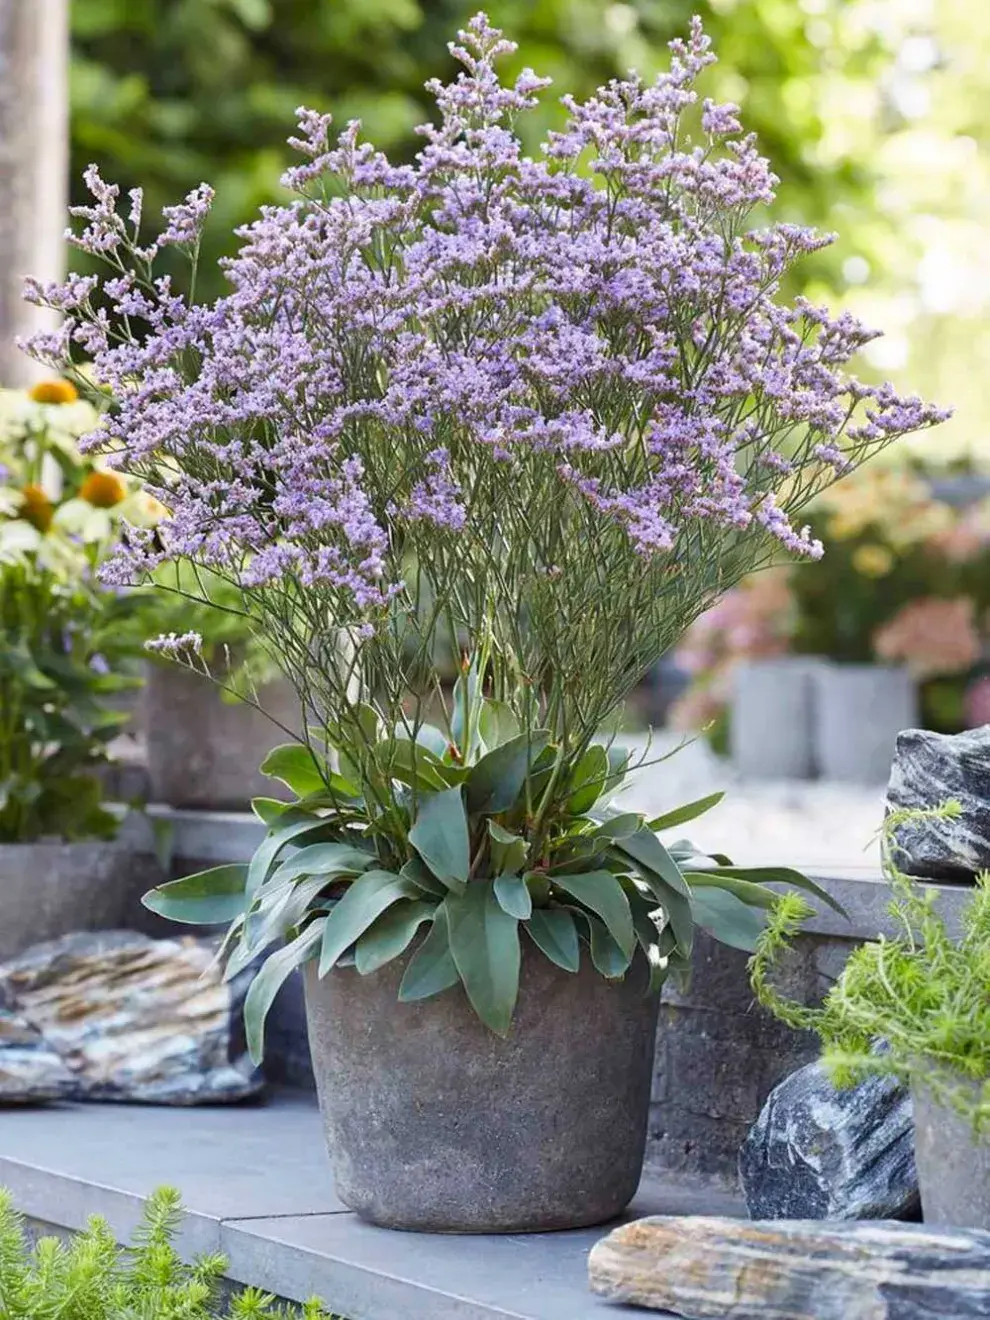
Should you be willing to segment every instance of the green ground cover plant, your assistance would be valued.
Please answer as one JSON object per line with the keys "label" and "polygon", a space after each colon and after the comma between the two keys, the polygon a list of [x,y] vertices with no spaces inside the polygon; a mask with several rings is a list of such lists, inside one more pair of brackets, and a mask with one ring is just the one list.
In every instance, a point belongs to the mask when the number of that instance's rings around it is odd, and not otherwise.
{"label": "green ground cover plant", "polygon": [[937,892],[912,880],[898,864],[897,830],[906,823],[930,815],[957,816],[960,804],[951,801],[934,812],[902,811],[889,813],[883,829],[885,868],[895,894],[889,909],[899,929],[895,939],[883,936],[854,950],[821,1008],[806,1008],[786,998],[774,984],[774,974],[810,909],[801,896],[790,892],[781,898],[770,918],[750,964],[754,989],[760,1003],[792,1028],[816,1032],[822,1043],[825,1063],[838,1086],[851,1085],[871,1075],[894,1075],[907,1081],[920,1080],[938,1099],[971,1117],[977,1130],[985,1130],[990,1113],[990,873],[981,874],[961,917],[961,934],[955,938],[936,908]]}
{"label": "green ground cover plant", "polygon": [[221,1253],[202,1257],[191,1265],[184,1264],[173,1243],[183,1214],[177,1190],[162,1186],[150,1196],[131,1248],[119,1247],[106,1221],[94,1215],[84,1231],[67,1242],[47,1236],[30,1246],[22,1218],[15,1210],[10,1192],[0,1188],[0,1314],[4,1320],[333,1320],[315,1298],[297,1309],[255,1289],[247,1289],[227,1303],[221,1299],[221,1282],[228,1263]]}

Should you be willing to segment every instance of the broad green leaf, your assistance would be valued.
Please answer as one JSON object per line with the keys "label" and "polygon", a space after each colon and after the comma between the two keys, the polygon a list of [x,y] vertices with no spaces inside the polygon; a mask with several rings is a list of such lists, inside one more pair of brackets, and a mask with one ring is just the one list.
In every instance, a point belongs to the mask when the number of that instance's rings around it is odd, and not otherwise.
{"label": "broad green leaf", "polygon": [[629,900],[617,878],[609,871],[596,871],[587,873],[553,876],[553,884],[556,889],[563,891],[601,918],[618,947],[631,958],[635,945],[635,934]]}
{"label": "broad green leaf", "polygon": [[370,704],[362,702],[353,707],[352,712],[366,744],[370,747],[378,743],[382,737],[383,725],[378,713]]}
{"label": "broad green leaf", "polygon": [[316,903],[327,883],[326,876],[311,876],[293,884],[284,885],[251,913],[248,919],[241,923],[241,937],[237,946],[226,958],[224,980],[231,980],[276,940],[282,940],[294,927],[298,926]]}
{"label": "broad green leaf", "polygon": [[692,896],[698,888],[720,888],[732,893],[742,901],[750,905],[769,909],[780,896],[776,892],[760,884],[730,876],[708,872],[685,871],[684,875],[692,891]]}
{"label": "broad green leaf", "polygon": [[278,745],[267,755],[260,768],[261,773],[285,783],[299,798],[326,790],[326,780],[313,754],[308,747],[298,743]]}
{"label": "broad green leaf", "polygon": [[452,894],[445,900],[451,954],[469,999],[482,1022],[498,1035],[504,1036],[508,1033],[518,992],[520,961],[518,921],[502,909],[490,884],[477,882],[469,885],[461,896]]}
{"label": "broad green leaf", "polygon": [[246,891],[249,898],[255,894],[267,877],[271,867],[282,848],[292,841],[303,842],[325,831],[328,823],[313,815],[290,808],[284,815],[277,819],[253,855],[248,867]]}
{"label": "broad green leaf", "polygon": [[647,993],[654,993],[660,989],[667,976],[667,967],[663,960],[663,948],[667,944],[676,949],[676,942],[672,932],[668,929],[665,937],[654,915],[655,903],[637,889],[629,895],[637,941],[647,960],[649,968],[649,980]]}
{"label": "broad green leaf", "polygon": [[535,907],[524,928],[537,946],[548,959],[567,972],[577,973],[580,963],[580,950],[577,929],[572,913],[565,908]]}
{"label": "broad green leaf", "polygon": [[355,947],[355,967],[362,976],[377,970],[398,956],[406,949],[423,922],[432,920],[437,905],[421,900],[401,900],[392,906],[370,926],[358,940]]}
{"label": "broad green leaf", "polygon": [[245,889],[247,866],[243,864],[232,864],[217,867],[169,882],[157,887],[144,895],[142,901],[144,906],[162,916],[177,922],[199,925],[227,924],[244,912],[246,904]]}
{"label": "broad green leaf", "polygon": [[753,907],[726,890],[714,888],[704,888],[693,891],[691,902],[696,923],[720,942],[752,953],[764,928],[765,920],[762,909]]}
{"label": "broad green leaf", "polygon": [[568,787],[570,795],[567,802],[567,810],[574,815],[582,815],[591,808],[602,794],[609,770],[609,762],[606,748],[597,744],[592,744],[574,767]]}
{"label": "broad green leaf", "polygon": [[613,795],[621,785],[626,776],[632,755],[632,750],[610,746],[606,750],[609,767],[609,774],[604,784],[602,796],[607,797]]}
{"label": "broad green leaf", "polygon": [[435,876],[452,887],[462,886],[467,882],[470,866],[468,825],[460,788],[452,788],[441,792],[423,796],[415,823],[409,834],[409,840]]}
{"label": "broad green leaf", "polygon": [[256,797],[251,799],[251,810],[266,826],[271,827],[288,810],[292,810],[292,804],[276,799],[265,797]]}
{"label": "broad green leaf", "polygon": [[366,870],[374,863],[375,858],[371,853],[342,842],[308,844],[284,860],[271,875],[266,883],[272,886],[278,886],[304,876],[320,875],[327,877],[337,875],[356,874]]}
{"label": "broad green leaf", "polygon": [[667,850],[648,827],[644,826],[630,837],[617,840],[615,845],[618,855],[631,858],[659,900],[668,921],[676,934],[681,951],[685,957],[690,954],[693,944],[694,923],[689,900],[689,891],[680,869]]}
{"label": "broad green leaf", "polygon": [[433,725],[421,724],[415,731],[415,739],[411,738],[412,730],[400,724],[395,727],[395,740],[415,741],[418,746],[426,749],[438,759],[444,756],[448,748],[448,739],[442,732]]}
{"label": "broad green leaf", "polygon": [[707,863],[712,862],[721,867],[733,867],[732,859],[724,854],[708,853],[702,848],[685,837],[664,845],[683,871],[685,862],[691,862],[695,863],[692,869],[697,869]]}
{"label": "broad green leaf", "polygon": [[528,845],[523,838],[501,827],[496,821],[489,819],[487,825],[490,841],[490,848],[493,871],[497,874],[507,873],[515,874],[523,869],[528,853]]}
{"label": "broad green leaf", "polygon": [[629,838],[643,827],[644,819],[641,813],[629,812],[615,815],[601,822],[595,832],[597,836],[613,840],[619,840]]}
{"label": "broad green leaf", "polygon": [[[527,781],[523,786],[533,802],[537,802],[547,787],[554,772],[559,752],[558,747],[554,744],[547,745],[533,763]],[[521,791],[518,801],[522,803],[525,799]]]}
{"label": "broad green leaf", "polygon": [[410,960],[400,984],[398,998],[400,1002],[414,1002],[434,996],[458,983],[459,976],[450,951],[445,905],[435,908],[432,926]]}
{"label": "broad green leaf", "polygon": [[693,947],[695,923],[690,899],[668,885],[662,878],[651,871],[645,869],[642,873],[642,880],[650,889],[656,899],[657,906],[662,908],[665,918],[677,941],[678,948],[685,957],[689,956]]}
{"label": "broad green leaf", "polygon": [[19,682],[30,688],[47,691],[54,689],[57,685],[55,681],[42,672],[31,653],[26,641],[22,638],[12,647],[8,646],[5,653],[0,656],[0,665],[14,674]]}
{"label": "broad green leaf", "polygon": [[656,831],[669,829],[695,819],[713,808],[721,802],[725,796],[724,792],[717,792],[702,798],[698,799],[657,817],[648,822],[649,829]]}
{"label": "broad green leaf", "polygon": [[404,738],[396,741],[387,747],[383,744],[381,766],[391,777],[418,789],[423,789],[434,792],[445,790],[447,782],[435,764],[438,760],[429,749]]}
{"label": "broad green leaf", "polygon": [[609,849],[612,842],[593,833],[566,838],[554,849],[553,856],[554,860],[549,868],[550,877],[560,874],[575,874],[605,869]]}
{"label": "broad green leaf", "polygon": [[249,987],[244,1004],[244,1018],[246,1038],[250,1056],[255,1064],[260,1064],[263,1055],[265,1020],[277,993],[294,969],[314,957],[316,946],[321,936],[324,918],[317,918],[289,944],[270,955]]}
{"label": "broad green leaf", "polygon": [[470,814],[496,815],[511,808],[517,799],[529,772],[530,767],[547,745],[549,734],[547,730],[536,730],[531,733],[521,734],[489,752],[474,765],[466,784],[467,804]]}
{"label": "broad green leaf", "polygon": [[324,975],[336,964],[339,957],[354,944],[384,911],[403,898],[416,896],[417,892],[409,881],[385,871],[373,870],[364,873],[351,883],[327,916],[323,931],[319,968],[320,977]]}
{"label": "broad green leaf", "polygon": [[528,871],[524,876],[535,906],[544,907],[550,902],[551,892],[551,882],[549,876],[544,871]]}
{"label": "broad green leaf", "polygon": [[497,901],[504,912],[520,920],[527,921],[533,912],[532,898],[526,882],[520,875],[501,874],[494,881],[494,891]]}
{"label": "broad green leaf", "polygon": [[443,898],[448,891],[446,886],[434,876],[419,858],[413,858],[404,864],[400,870],[400,876],[410,881],[422,894]]}
{"label": "broad green leaf", "polygon": [[659,875],[667,885],[685,897],[690,893],[680,870],[667,850],[650,828],[644,825],[632,835],[616,840],[615,846],[630,857],[637,863]]}
{"label": "broad green leaf", "polygon": [[584,923],[587,933],[593,964],[602,976],[608,979],[622,979],[632,962],[632,949],[628,953],[619,946],[603,922],[588,912],[581,912],[577,917],[578,923]]}
{"label": "broad green leaf", "polygon": [[833,898],[823,887],[794,869],[783,867],[741,867],[719,866],[704,873],[745,880],[761,885],[770,884],[778,884],[791,886],[811,893],[847,920],[848,914],[843,905]]}
{"label": "broad green leaf", "polygon": [[509,706],[502,702],[491,699],[486,699],[482,702],[479,717],[479,729],[483,742],[490,749],[500,746],[520,734],[519,720]]}

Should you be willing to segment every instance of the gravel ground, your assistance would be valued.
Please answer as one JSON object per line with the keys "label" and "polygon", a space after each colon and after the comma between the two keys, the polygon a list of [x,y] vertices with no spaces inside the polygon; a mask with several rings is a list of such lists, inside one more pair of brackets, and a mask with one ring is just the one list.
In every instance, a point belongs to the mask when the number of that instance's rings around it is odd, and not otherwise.
{"label": "gravel ground", "polygon": [[[875,870],[880,860],[875,836],[883,818],[884,786],[860,786],[817,781],[741,781],[728,762],[715,756],[704,741],[699,740],[681,748],[667,760],[638,769],[618,802],[656,814],[719,790],[727,792],[724,800],[707,814],[672,832],[690,838],[702,847],[726,853],[740,864],[782,864],[810,870]],[[654,736],[648,757],[655,758],[678,747],[678,737],[661,731]],[[634,748],[638,756],[646,754],[646,737],[623,737],[623,743]]]}

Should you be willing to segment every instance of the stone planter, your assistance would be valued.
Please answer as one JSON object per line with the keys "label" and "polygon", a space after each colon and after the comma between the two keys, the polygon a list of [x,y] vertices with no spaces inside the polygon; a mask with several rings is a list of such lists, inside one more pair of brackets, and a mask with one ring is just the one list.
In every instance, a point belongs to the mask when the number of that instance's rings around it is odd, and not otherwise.
{"label": "stone planter", "polygon": [[89,842],[65,843],[56,841],[0,845],[0,962],[10,958],[33,944],[57,938],[76,931],[132,928],[147,925],[148,914],[140,906],[141,895],[164,879],[155,856],[135,851],[121,842]]}
{"label": "stone planter", "polygon": [[879,785],[887,782],[897,734],[903,729],[916,726],[918,719],[916,684],[905,668],[863,664],[831,664],[822,662],[815,667],[812,674],[813,692],[812,710],[815,759],[820,776],[828,780]]}
{"label": "stone planter", "polygon": [[[208,679],[175,665],[152,664],[148,666],[143,715],[152,800],[180,808],[219,809],[245,809],[253,796],[289,796],[281,784],[260,774],[258,768],[272,747],[289,740],[277,724],[249,704],[225,702],[219,689]],[[259,696],[265,708],[288,729],[298,730],[300,719],[296,694],[288,683],[280,680],[265,687]]]}
{"label": "stone planter", "polygon": [[741,775],[749,779],[809,779],[813,772],[812,716],[812,673],[818,662],[801,657],[783,657],[742,663],[735,669],[731,704],[730,737],[732,762]]}
{"label": "stone planter", "polygon": [[634,1195],[640,1177],[646,1137],[658,1000],[646,994],[647,966],[639,959],[623,982],[604,981],[585,954],[579,974],[564,973],[531,948],[523,934],[522,978],[514,1022],[506,1040],[485,1030],[459,986],[420,1004],[399,1004],[396,997],[407,956],[363,978],[352,968],[337,968],[321,981],[312,962],[306,969],[307,1014],[314,1072],[340,1199],[367,1220],[385,1227],[444,1232],[516,1232],[574,1228],[602,1222],[619,1214]]}
{"label": "stone planter", "polygon": [[[980,1137],[974,1134],[971,1119],[936,1099],[923,1083],[917,1082],[912,1084],[915,1131],[915,1152],[924,1221],[931,1224],[990,1230],[990,1139],[985,1132]],[[961,1081],[960,1084],[976,1094],[981,1083]]]}

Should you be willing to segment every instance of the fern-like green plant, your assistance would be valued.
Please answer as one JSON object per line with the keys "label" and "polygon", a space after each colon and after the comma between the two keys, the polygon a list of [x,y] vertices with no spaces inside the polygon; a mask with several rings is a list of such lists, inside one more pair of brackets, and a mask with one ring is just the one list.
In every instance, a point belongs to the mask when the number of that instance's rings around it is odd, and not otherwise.
{"label": "fern-like green plant", "polygon": [[0,1317],[4,1320],[333,1320],[316,1298],[300,1307],[279,1303],[271,1296],[251,1287],[224,1304],[220,1299],[220,1282],[228,1265],[221,1253],[200,1257],[191,1266],[184,1263],[173,1245],[183,1215],[178,1191],[164,1186],[150,1196],[131,1248],[119,1247],[106,1221],[94,1215],[86,1229],[66,1242],[54,1237],[43,1237],[33,1248],[29,1245],[21,1216],[16,1212],[11,1194],[0,1187]]}
{"label": "fern-like green plant", "polygon": [[808,1008],[785,997],[774,983],[774,973],[811,910],[801,897],[791,892],[781,897],[770,916],[749,966],[757,1001],[791,1027],[815,1031],[823,1044],[823,1061],[837,1085],[851,1085],[869,1075],[887,1074],[922,1081],[936,1098],[968,1116],[978,1131],[990,1127],[990,873],[980,875],[961,916],[961,934],[955,939],[936,908],[936,892],[919,885],[898,866],[896,833],[903,824],[928,818],[957,816],[962,808],[954,801],[935,809],[890,812],[882,829],[884,868],[895,895],[889,909],[899,931],[895,939],[882,936],[855,949],[820,1008]]}

